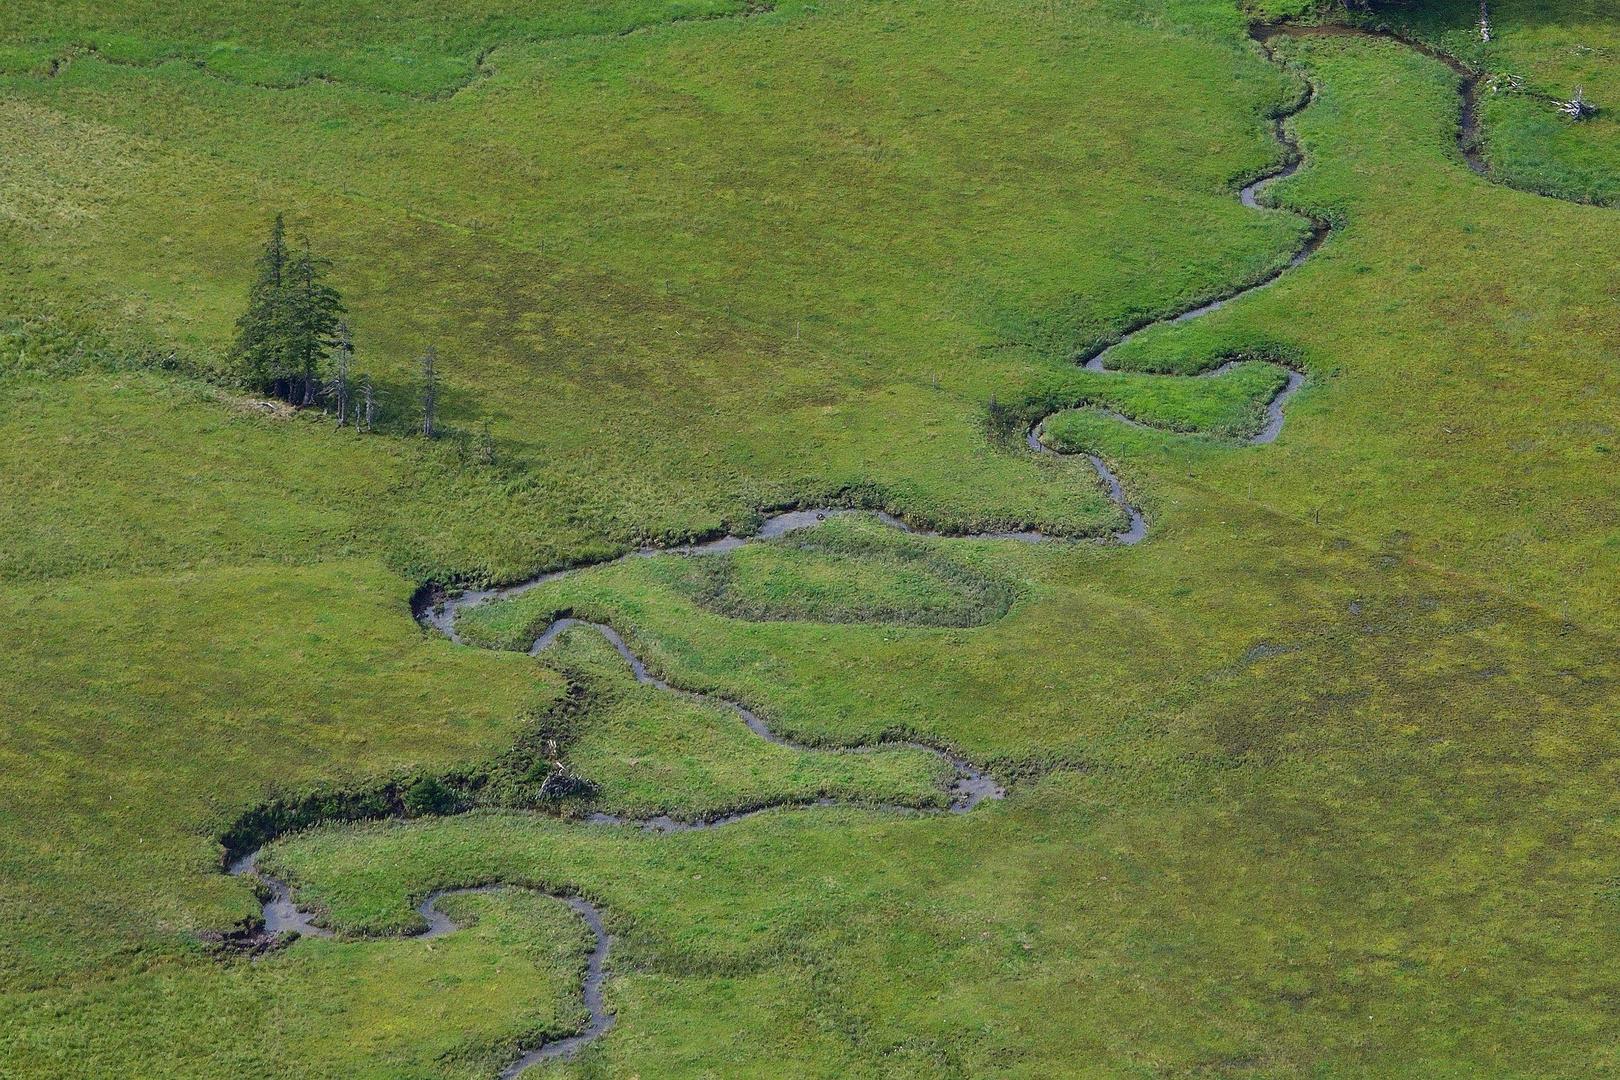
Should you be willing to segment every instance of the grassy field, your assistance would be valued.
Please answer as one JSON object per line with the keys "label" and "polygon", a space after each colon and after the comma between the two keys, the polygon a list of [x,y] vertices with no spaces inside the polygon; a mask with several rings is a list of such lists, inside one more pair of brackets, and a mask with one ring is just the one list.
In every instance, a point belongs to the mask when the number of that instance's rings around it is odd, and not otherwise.
{"label": "grassy field", "polygon": [[[1620,199],[1620,79],[1615,62],[1620,53],[1620,15],[1611,5],[1591,0],[1506,0],[1488,5],[1493,38],[1487,44],[1478,32],[1478,6],[1456,1],[1451,3],[1415,4],[1376,3],[1375,14],[1395,26],[1448,49],[1485,73],[1479,94],[1485,134],[1484,153],[1494,174],[1506,182],[1537,193],[1611,207]],[[1599,110],[1579,123],[1557,112],[1557,103],[1570,100],[1579,90]]]}
{"label": "grassy field", "polygon": [[[431,942],[397,938],[430,890],[502,882],[591,897],[616,936],[608,988],[618,1027],[551,1077],[1592,1076],[1615,1069],[1617,568],[1615,211],[1518,189],[1596,200],[1620,175],[1600,117],[1562,128],[1529,96],[1486,100],[1487,180],[1456,152],[1457,76],[1395,41],[1301,37],[1268,62],[1227,0],[606,5],[210,5],[19,4],[0,32],[0,675],[0,1075],[490,1077],[523,1046],[577,1028],[585,926],[556,900],[522,889],[445,901],[470,928]],[[257,244],[276,210],[329,253],[386,412],[372,435],[244,398],[220,376]],[[1599,5],[1493,4],[1490,48],[1467,38],[1477,7],[1412,1],[1377,13],[1494,70],[1618,103],[1610,21]],[[502,582],[659,543],[752,530],[770,509],[835,504],[885,510],[948,533],[1034,525],[1066,539],[1046,544],[907,536],[855,515],[723,556],[662,556],[587,567],[464,618],[456,647],[410,619],[419,585]],[[225,855],[328,807],[354,818],[278,838],[263,857],[337,933],[250,959],[217,945],[259,913],[249,881],[223,874]],[[741,702],[812,751],[763,743],[729,710],[637,684],[597,633],[578,628],[536,660],[517,653],[558,613],[608,622],[672,685]],[[1119,520],[1086,461],[1034,453],[992,422],[991,397],[1060,448],[1108,459],[1151,524],[1134,548],[1098,542]],[[1009,798],[944,815],[946,767],[920,750],[832,751],[904,737],[990,764]],[[1305,242],[1311,217],[1335,225],[1323,248],[1271,285],[1203,317],[1138,333],[1098,375],[1073,364],[1140,326],[1269,277]],[[693,816],[776,806],[728,827],[669,836],[576,820],[585,811]],[[1307,161],[1255,212],[1235,192],[1284,158],[1271,124],[1305,97],[1315,102],[1289,121]],[[416,357],[431,343],[442,358],[444,436],[413,437]],[[1277,444],[1245,447],[1285,363],[1308,375]],[[595,789],[557,806],[537,790],[555,755]],[[456,814],[420,814],[401,795],[429,776],[454,792]]]}

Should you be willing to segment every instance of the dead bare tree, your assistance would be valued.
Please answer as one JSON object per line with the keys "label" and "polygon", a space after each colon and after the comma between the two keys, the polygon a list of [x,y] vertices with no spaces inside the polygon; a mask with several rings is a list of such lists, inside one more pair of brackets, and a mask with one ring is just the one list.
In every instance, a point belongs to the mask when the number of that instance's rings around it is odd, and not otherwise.
{"label": "dead bare tree", "polygon": [[1491,40],[1491,35],[1487,5],[1487,0],[1481,0],[1480,7],[1480,34],[1483,42],[1488,44]]}
{"label": "dead bare tree", "polygon": [[[372,429],[375,406],[375,399],[372,380],[368,372],[363,378],[363,408],[364,430],[369,433]],[[357,418],[357,430],[359,430],[359,423]]]}
{"label": "dead bare tree", "polygon": [[430,345],[423,355],[421,363],[424,383],[423,396],[423,418],[422,435],[431,439],[434,433],[434,416],[436,401],[436,349]]}
{"label": "dead bare tree", "polygon": [[480,456],[483,464],[494,466],[496,458],[494,441],[492,436],[491,423],[490,419],[486,417],[483,422],[482,439],[480,450]]}
{"label": "dead bare tree", "polygon": [[349,389],[349,374],[353,351],[352,339],[346,322],[340,322],[337,328],[336,335],[333,378],[326,388],[326,396],[335,406],[338,428],[342,427],[346,424]]}

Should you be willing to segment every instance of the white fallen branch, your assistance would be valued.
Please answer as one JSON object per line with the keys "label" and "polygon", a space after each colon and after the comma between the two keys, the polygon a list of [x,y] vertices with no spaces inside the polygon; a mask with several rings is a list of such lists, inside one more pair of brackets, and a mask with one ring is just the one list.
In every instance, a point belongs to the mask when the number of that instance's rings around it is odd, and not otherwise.
{"label": "white fallen branch", "polygon": [[1597,110],[1596,106],[1584,99],[1584,89],[1577,86],[1574,96],[1567,101],[1559,102],[1557,108],[1559,112],[1579,121],[1596,114]]}

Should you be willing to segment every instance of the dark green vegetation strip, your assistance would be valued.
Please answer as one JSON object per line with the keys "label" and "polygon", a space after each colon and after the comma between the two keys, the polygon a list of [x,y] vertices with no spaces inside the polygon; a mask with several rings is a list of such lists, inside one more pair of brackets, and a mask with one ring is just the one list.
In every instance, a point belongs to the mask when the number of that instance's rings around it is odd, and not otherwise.
{"label": "dark green vegetation strip", "polygon": [[[270,90],[181,63],[134,66],[83,54],[48,78],[12,72],[0,103],[0,234],[8,309],[0,423],[0,654],[8,726],[0,757],[0,1070],[10,1075],[479,1076],[578,1019],[579,928],[552,904],[493,898],[475,930],[431,942],[309,939],[258,963],[217,959],[197,943],[258,911],[243,882],[220,875],[219,833],[256,805],[458,771],[509,752],[568,685],[524,657],[447,646],[411,623],[406,599],[423,579],[506,578],[617,554],[638,541],[746,531],[761,508],[844,498],[958,529],[1029,523],[1099,533],[1113,513],[1081,463],[1042,459],[984,437],[987,400],[1020,401],[1129,328],[1259,280],[1298,245],[1300,219],[1238,207],[1234,188],[1277,163],[1267,118],[1297,102],[1302,83],[1260,58],[1235,7],[1209,4],[830,5],[499,49],[461,94],[380,94],[359,80]],[[1273,191],[1282,206],[1343,225],[1300,271],[1188,328],[1144,332],[1139,371],[1195,369],[1219,349],[1284,349],[1315,376],[1277,445],[1259,449],[1107,420],[1086,433],[1154,514],[1151,540],[1133,549],[954,542],[938,550],[1020,590],[1008,617],[971,627],[739,620],[706,610],[643,559],[564,578],[547,601],[618,625],[670,680],[754,705],[802,741],[850,744],[913,731],[1026,777],[1008,801],[956,819],[839,808],[778,811],[711,833],[664,837],[500,811],[316,829],[266,853],[345,932],[399,928],[429,890],[501,880],[590,893],[625,942],[610,986],[621,1027],[565,1075],[933,1076],[1250,1072],[1259,1075],[1592,1075],[1607,1067],[1615,932],[1615,648],[1614,298],[1598,282],[1620,259],[1612,212],[1531,197],[1471,176],[1455,153],[1456,76],[1396,44],[1322,39],[1283,48],[1323,89],[1295,124],[1311,165]],[[210,384],[269,213],[280,207],[335,253],[365,362],[390,393],[394,426],[371,439],[219,398]],[[643,701],[586,638],[574,669],[616,700],[571,731],[570,752],[626,803],[650,807],[926,782],[920,770],[827,778],[816,764],[757,755],[709,716]],[[430,339],[445,358],[445,440],[408,440],[411,363]],[[501,452],[492,466],[463,447],[488,416]],[[240,35],[275,42],[281,8]],[[1166,398],[1161,422],[1204,406]]]}

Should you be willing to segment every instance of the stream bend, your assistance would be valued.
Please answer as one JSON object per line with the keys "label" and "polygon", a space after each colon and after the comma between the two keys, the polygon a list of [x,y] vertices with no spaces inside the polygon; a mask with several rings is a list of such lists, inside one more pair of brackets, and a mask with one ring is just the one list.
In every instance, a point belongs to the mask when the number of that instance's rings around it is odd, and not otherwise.
{"label": "stream bend", "polygon": [[[1492,177],[1478,147],[1480,129],[1477,90],[1481,76],[1458,59],[1426,44],[1389,31],[1339,25],[1300,26],[1289,23],[1259,23],[1251,27],[1250,36],[1273,62],[1283,64],[1270,45],[1271,39],[1284,34],[1299,37],[1358,37],[1394,41],[1440,62],[1457,75],[1460,106],[1456,143],[1458,152],[1471,171],[1497,185],[1513,187]],[[1325,242],[1331,232],[1331,222],[1310,217],[1311,231],[1305,243],[1289,262],[1264,279],[1228,296],[1214,299],[1176,315],[1137,327],[1083,363],[1084,370],[1103,374],[1114,370],[1108,367],[1109,354],[1139,334],[1155,327],[1194,320],[1276,282],[1287,272],[1302,265]],[[1269,184],[1295,174],[1304,163],[1303,151],[1286,122],[1312,105],[1318,95],[1316,84],[1307,78],[1308,92],[1298,106],[1273,121],[1275,137],[1287,150],[1285,163],[1278,169],[1260,177],[1241,189],[1238,196],[1243,206],[1257,210],[1264,209],[1256,196]],[[1289,366],[1286,385],[1266,404],[1267,423],[1245,442],[1252,446],[1274,442],[1284,426],[1284,405],[1305,385],[1305,374]],[[1140,512],[1129,504],[1117,479],[1097,455],[1086,454],[1116,504],[1130,513],[1131,527],[1114,536],[1122,544],[1137,543],[1146,533]],[[1043,417],[1030,427],[1026,442],[1036,453],[1057,453],[1040,441],[1038,433]],[[1139,427],[1149,426],[1106,408],[1099,411],[1120,422]],[[1232,369],[1235,359],[1194,377],[1217,377]]]}
{"label": "stream bend", "polygon": [[[1289,271],[1302,265],[1328,238],[1332,225],[1324,219],[1307,218],[1312,228],[1305,243],[1286,264],[1254,284],[1172,316],[1139,326],[1082,363],[1084,370],[1105,374],[1115,370],[1106,366],[1109,354],[1136,336],[1155,327],[1194,320],[1272,284]],[[1316,101],[1317,87],[1307,79],[1308,92],[1295,108],[1273,120],[1274,135],[1287,151],[1282,166],[1254,180],[1238,192],[1242,206],[1262,211],[1257,195],[1267,185],[1295,174],[1305,161],[1297,139],[1285,124]],[[1129,515],[1129,528],[1113,535],[1115,542],[1130,546],[1145,538],[1147,529],[1144,514],[1127,499],[1120,481],[1098,454],[1085,455],[1104,485],[1111,501]],[[1305,374],[1289,366],[1286,385],[1266,403],[1266,424],[1244,442],[1250,446],[1273,443],[1283,430],[1285,404],[1305,385]],[[1026,444],[1036,454],[1059,454],[1040,440],[1039,430],[1046,416],[1034,421],[1026,435]],[[1280,27],[1255,28],[1254,36],[1269,59],[1277,60],[1266,41],[1284,29]],[[1110,409],[1100,409],[1104,415],[1136,428],[1149,426]],[[1196,378],[1220,377],[1233,369],[1239,361],[1230,360]]]}
{"label": "stream bend", "polygon": [[[530,1067],[544,1061],[571,1058],[614,1026],[617,1017],[606,1009],[604,1000],[605,964],[612,942],[598,907],[580,896],[541,892],[565,903],[583,919],[595,937],[582,988],[584,1003],[590,1016],[586,1026],[574,1035],[547,1042],[523,1054],[499,1073],[501,1080],[511,1080]],[[264,934],[277,938],[291,931],[303,936],[333,938],[333,931],[315,924],[310,915],[297,909],[289,885],[263,873],[257,866],[258,849],[230,865],[229,874],[236,876],[253,875],[273,892],[273,899],[264,905]],[[480,886],[432,891],[415,909],[427,923],[426,930],[410,937],[420,940],[442,937],[462,928],[436,907],[444,897],[528,887],[497,883]]]}
{"label": "stream bend", "polygon": [[[685,698],[721,705],[734,711],[754,734],[771,743],[798,750],[837,753],[868,753],[882,746],[906,746],[932,753],[947,761],[956,772],[949,812],[966,813],[985,799],[1004,799],[1005,791],[991,776],[955,754],[915,742],[895,742],[833,750],[797,743],[772,732],[760,717],[736,701],[679,689],[652,675],[620,635],[608,625],[567,618],[554,621],[528,650],[531,656],[539,655],[570,627],[587,626],[602,634],[626,661],[638,682]],[[604,964],[611,942],[598,907],[581,897],[547,893],[565,902],[586,920],[596,938],[582,991],[591,1020],[582,1032],[527,1052],[499,1074],[508,1080],[540,1061],[569,1058],[612,1028],[616,1018],[603,1005]],[[334,932],[315,923],[313,916],[299,909],[289,885],[258,870],[259,849],[230,864],[230,875],[257,877],[273,895],[263,906],[264,935],[276,940],[292,931],[302,936],[330,938]],[[465,608],[515,596],[572,571],[559,571],[504,589],[473,591],[447,600],[440,606],[417,602],[415,614],[424,625],[438,629],[455,642],[465,644],[455,630],[455,617]],[[748,538],[730,537],[668,550],[698,555],[732,550],[751,540],[779,536],[832,517],[859,511],[831,508],[784,513],[768,519],[758,533]],[[667,815],[638,819],[598,813],[586,819],[585,825],[637,825],[650,832],[675,833],[723,827],[780,807],[774,806],[707,819],[683,822]],[[459,928],[435,906],[445,896],[518,887],[496,884],[432,892],[415,908],[428,924],[420,938],[438,938]],[[1047,539],[1039,533],[1006,533],[995,537],[1031,541]],[[878,515],[893,527],[916,533],[897,517]],[[642,549],[623,558],[645,557],[663,552],[658,549]],[[821,798],[813,806],[838,805],[836,800]],[[897,813],[918,812],[908,807],[889,807]]]}
{"label": "stream bend", "polygon": [[[739,702],[677,687],[651,674],[646,665],[612,626],[571,618],[555,619],[527,650],[532,657],[542,654],[570,627],[586,626],[600,633],[623,658],[639,683],[691,700],[715,704],[735,712],[753,734],[773,744],[800,751],[824,753],[866,753],[882,747],[904,746],[934,754],[949,764],[956,774],[949,811],[964,814],[984,800],[1005,798],[1005,790],[988,774],[954,753],[914,741],[891,741],[834,750],[795,742],[773,732],[762,718]],[[642,549],[614,561],[674,552],[692,556],[727,552],[753,541],[778,537],[834,517],[861,512],[847,509],[823,508],[782,513],[768,518],[758,532],[748,537],[728,536],[714,541],[668,549]],[[456,630],[457,617],[466,609],[514,597],[575,571],[566,570],[549,573],[507,588],[466,592],[436,605],[418,604],[417,618],[459,644],[467,644]],[[677,832],[714,827],[746,819],[773,807],[687,823],[662,815],[641,820],[597,813],[586,820],[591,824],[636,824],[653,831]],[[1012,539],[1034,542],[1049,539],[1040,533],[983,534],[983,538]],[[914,529],[890,514],[876,515],[889,526],[917,535],[938,536]],[[815,805],[835,805],[835,800],[821,799]]]}

